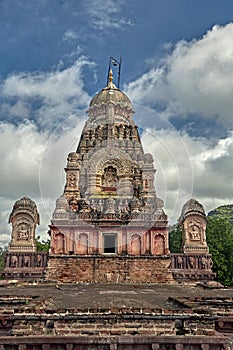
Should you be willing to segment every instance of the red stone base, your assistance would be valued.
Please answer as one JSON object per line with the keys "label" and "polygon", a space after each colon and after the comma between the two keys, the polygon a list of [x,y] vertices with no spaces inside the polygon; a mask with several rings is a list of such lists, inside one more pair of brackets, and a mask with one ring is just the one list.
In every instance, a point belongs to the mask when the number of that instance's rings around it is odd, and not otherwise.
{"label": "red stone base", "polygon": [[48,265],[45,274],[45,281],[53,281],[63,283],[135,283],[175,283],[174,279],[170,270],[170,256],[87,256],[81,256],[49,255]]}

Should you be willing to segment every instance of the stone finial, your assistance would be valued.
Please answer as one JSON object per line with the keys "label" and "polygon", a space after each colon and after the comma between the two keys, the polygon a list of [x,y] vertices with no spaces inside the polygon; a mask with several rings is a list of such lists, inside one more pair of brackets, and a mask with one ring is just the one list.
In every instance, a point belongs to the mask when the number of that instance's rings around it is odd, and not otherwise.
{"label": "stone finial", "polygon": [[113,73],[111,68],[109,71],[109,75],[108,79],[111,84],[113,81]]}

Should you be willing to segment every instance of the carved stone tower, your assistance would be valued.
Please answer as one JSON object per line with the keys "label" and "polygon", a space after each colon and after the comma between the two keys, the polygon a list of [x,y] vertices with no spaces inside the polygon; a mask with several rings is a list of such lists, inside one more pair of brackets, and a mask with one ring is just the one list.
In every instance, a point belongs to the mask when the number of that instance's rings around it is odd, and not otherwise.
{"label": "carved stone tower", "polygon": [[[154,185],[154,175],[155,171],[152,154],[144,153],[137,127],[132,118],[134,113],[132,105],[128,97],[114,85],[111,69],[110,72],[108,85],[93,97],[87,112],[89,117],[85,125],[76,152],[69,153],[66,168],[66,182],[63,195],[57,200],[50,227],[51,243],[50,258],[59,255],[94,256],[161,256],[165,257],[169,253],[168,244],[167,217],[163,210],[163,201],[157,197]],[[51,268],[52,259],[49,263]]]}
{"label": "carved stone tower", "polygon": [[9,223],[12,223],[12,236],[11,241],[9,245],[8,251],[19,251],[23,252],[28,251],[35,252],[36,250],[35,235],[36,225],[39,224],[39,216],[36,204],[30,199],[26,197],[23,197],[15,203],[12,211],[9,218]]}
{"label": "carved stone tower", "polygon": [[182,212],[178,222],[182,229],[183,254],[178,253],[171,254],[171,269],[173,272],[173,276],[176,280],[181,282],[202,281],[209,281],[214,279],[215,275],[212,271],[212,264],[211,253],[210,255],[206,240],[206,225],[207,221],[205,211],[203,205],[198,202],[197,200],[192,198],[185,203],[182,209]]}
{"label": "carved stone tower", "polygon": [[39,223],[39,214],[37,210],[37,207],[34,201],[27,197],[24,197],[14,203],[14,205],[8,221],[12,224],[12,235],[5,258],[5,268],[2,274],[3,278],[8,279],[40,280],[43,276],[44,269],[47,263],[47,253],[43,252],[36,252],[36,246],[35,235],[36,227]]}
{"label": "carved stone tower", "polygon": [[204,208],[196,199],[191,199],[185,203],[183,207],[181,216],[179,220],[181,227],[182,225],[183,239],[183,249],[184,253],[199,253],[208,254],[209,250],[206,241],[206,224],[207,220]]}

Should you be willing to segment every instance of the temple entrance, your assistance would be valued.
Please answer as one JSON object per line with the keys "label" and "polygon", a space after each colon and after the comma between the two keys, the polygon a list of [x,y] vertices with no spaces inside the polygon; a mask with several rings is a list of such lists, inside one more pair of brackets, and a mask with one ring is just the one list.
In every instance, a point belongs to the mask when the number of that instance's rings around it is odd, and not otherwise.
{"label": "temple entrance", "polygon": [[104,251],[104,253],[117,253],[117,235],[114,233],[107,233],[103,235]]}

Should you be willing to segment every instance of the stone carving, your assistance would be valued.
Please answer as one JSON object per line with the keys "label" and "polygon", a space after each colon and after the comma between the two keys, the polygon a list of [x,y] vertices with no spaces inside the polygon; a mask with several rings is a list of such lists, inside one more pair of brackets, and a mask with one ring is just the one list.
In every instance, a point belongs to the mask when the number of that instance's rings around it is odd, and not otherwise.
{"label": "stone carving", "polygon": [[11,258],[11,267],[15,267],[13,268],[18,267],[18,260],[17,256],[14,256],[14,254]]}
{"label": "stone carving", "polygon": [[29,267],[30,265],[30,258],[28,256],[24,256],[23,259],[23,267]]}
{"label": "stone carving", "polygon": [[76,177],[75,173],[70,173],[69,176],[68,180],[69,182],[69,186],[71,187],[75,187],[76,185]]}
{"label": "stone carving", "polygon": [[29,238],[29,234],[27,225],[23,223],[22,225],[21,223],[18,229],[18,239],[21,240],[28,240]]}
{"label": "stone carving", "polygon": [[200,241],[201,239],[201,222],[197,220],[193,220],[189,222],[188,227],[188,231],[190,235],[190,240],[196,241]]}
{"label": "stone carving", "polygon": [[104,169],[104,173],[102,179],[102,185],[105,187],[116,187],[117,183],[117,171],[114,167],[110,166]]}

